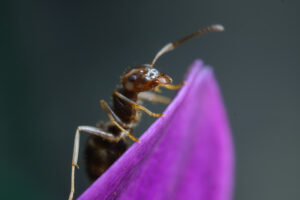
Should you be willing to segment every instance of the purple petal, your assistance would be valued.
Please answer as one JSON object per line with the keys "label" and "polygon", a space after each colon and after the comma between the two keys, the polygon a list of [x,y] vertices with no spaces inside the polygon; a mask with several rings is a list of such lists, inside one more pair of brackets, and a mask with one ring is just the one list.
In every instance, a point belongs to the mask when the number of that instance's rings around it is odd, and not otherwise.
{"label": "purple petal", "polygon": [[231,134],[219,89],[213,73],[211,69],[207,67],[203,67],[202,61],[196,61],[191,69],[187,78],[187,83],[181,90],[173,101],[165,111],[165,116],[157,120],[143,135],[140,143],[136,143],[118,160],[92,185],[80,196],[79,200],[106,200],[110,199],[135,200],[164,200],[168,199],[175,200],[179,199],[190,200],[228,200],[232,198],[234,163],[233,148]]}

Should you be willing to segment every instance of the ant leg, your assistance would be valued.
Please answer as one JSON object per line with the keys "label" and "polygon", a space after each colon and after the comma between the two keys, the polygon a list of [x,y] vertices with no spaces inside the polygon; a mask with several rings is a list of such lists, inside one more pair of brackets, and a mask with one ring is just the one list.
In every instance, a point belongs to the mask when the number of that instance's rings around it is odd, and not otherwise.
{"label": "ant leg", "polygon": [[78,127],[76,131],[74,142],[73,154],[72,161],[71,183],[71,190],[69,196],[69,200],[72,200],[75,190],[75,167],[79,168],[78,163],[79,144],[80,140],[80,132],[84,132],[101,137],[112,142],[117,142],[121,139],[122,135],[118,136],[114,136],[113,134],[103,131],[95,127],[89,126],[78,126]]}
{"label": "ant leg", "polygon": [[135,142],[139,142],[139,139],[135,138],[133,135],[123,128],[124,127],[126,127],[116,114],[115,114],[108,104],[107,105],[106,101],[102,100],[100,102],[101,106],[103,109],[107,114],[112,123],[116,126],[123,132],[131,139]]}
{"label": "ant leg", "polygon": [[111,108],[107,103],[105,100],[101,100],[100,103],[101,108],[106,112],[108,116],[111,121],[115,120],[118,123],[125,127],[127,126],[121,121],[121,120],[114,112]]}
{"label": "ant leg", "polygon": [[148,101],[161,103],[168,104],[172,101],[171,100],[170,98],[155,94],[156,93],[148,92],[141,92],[138,97],[144,100],[148,100]]}
{"label": "ant leg", "polygon": [[164,115],[162,114],[154,113],[149,110],[146,108],[142,106],[131,100],[125,96],[118,92],[113,92],[113,96],[114,95],[124,101],[128,103],[132,106],[133,106],[134,109],[138,109],[142,110],[148,114],[149,115],[153,117],[160,117]]}

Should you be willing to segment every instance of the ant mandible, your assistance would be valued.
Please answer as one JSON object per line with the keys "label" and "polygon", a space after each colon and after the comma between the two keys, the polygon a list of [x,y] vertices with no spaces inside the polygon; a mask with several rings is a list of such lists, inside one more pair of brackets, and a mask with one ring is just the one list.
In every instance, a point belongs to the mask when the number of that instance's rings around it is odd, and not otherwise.
{"label": "ant mandible", "polygon": [[100,104],[102,108],[107,114],[110,121],[99,123],[96,127],[88,126],[78,126],[75,136],[72,162],[71,183],[71,191],[69,196],[69,200],[73,200],[75,180],[75,167],[79,168],[77,163],[78,163],[79,144],[80,138],[80,132],[85,132],[90,134],[85,151],[85,159],[89,178],[93,181],[97,179],[100,175],[104,173],[107,168],[125,152],[128,146],[124,138],[127,136],[135,142],[139,142],[139,139],[135,138],[131,133],[139,121],[141,115],[140,110],[145,112],[149,115],[155,117],[161,117],[163,114],[154,113],[141,105],[141,100],[145,100],[162,103],[169,103],[170,99],[148,91],[160,92],[159,87],[163,87],[172,90],[177,90],[184,84],[171,85],[172,80],[168,75],[160,73],[154,66],[157,60],[164,54],[172,50],[177,46],[199,35],[210,32],[217,32],[225,30],[222,25],[213,25],[197,31],[175,42],[166,44],[155,56],[151,64],[145,64],[137,66],[124,74],[121,78],[122,85],[114,91],[112,97],[113,105],[111,108],[105,100],[101,100]]}

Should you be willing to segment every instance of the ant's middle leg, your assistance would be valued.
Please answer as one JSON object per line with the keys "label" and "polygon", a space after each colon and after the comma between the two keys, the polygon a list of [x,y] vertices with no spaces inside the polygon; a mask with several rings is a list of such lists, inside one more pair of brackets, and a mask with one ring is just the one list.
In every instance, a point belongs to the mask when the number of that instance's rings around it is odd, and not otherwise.
{"label": "ant's middle leg", "polygon": [[72,200],[73,198],[74,193],[75,189],[75,167],[79,168],[77,163],[78,163],[79,144],[80,140],[80,132],[85,132],[94,135],[98,136],[112,142],[118,142],[121,138],[123,135],[121,134],[120,136],[116,136],[108,132],[103,131],[95,127],[89,126],[79,126],[76,131],[74,142],[73,154],[72,161],[71,183],[71,190],[69,196],[69,200]]}
{"label": "ant's middle leg", "polygon": [[101,99],[100,104],[103,109],[107,114],[112,123],[117,127],[131,139],[135,142],[139,142],[139,139],[136,138],[124,128],[122,127],[126,127],[126,126],[113,111],[110,107],[106,102],[107,101],[102,100]]}

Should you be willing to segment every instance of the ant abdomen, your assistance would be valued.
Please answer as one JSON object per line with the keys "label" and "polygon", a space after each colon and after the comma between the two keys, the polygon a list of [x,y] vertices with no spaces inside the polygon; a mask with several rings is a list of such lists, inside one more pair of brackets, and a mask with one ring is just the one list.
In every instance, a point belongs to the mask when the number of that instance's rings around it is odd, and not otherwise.
{"label": "ant abdomen", "polygon": [[92,182],[94,181],[106,171],[127,149],[128,145],[124,139],[121,139],[117,142],[109,142],[100,137],[92,135],[88,137],[88,139],[84,154],[85,154],[86,171],[89,178]]}

